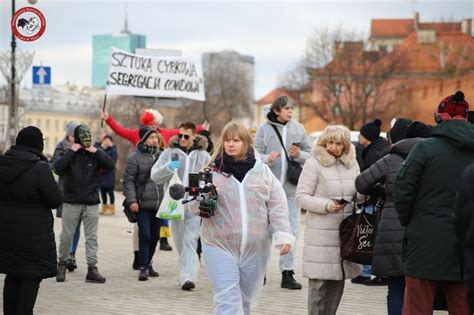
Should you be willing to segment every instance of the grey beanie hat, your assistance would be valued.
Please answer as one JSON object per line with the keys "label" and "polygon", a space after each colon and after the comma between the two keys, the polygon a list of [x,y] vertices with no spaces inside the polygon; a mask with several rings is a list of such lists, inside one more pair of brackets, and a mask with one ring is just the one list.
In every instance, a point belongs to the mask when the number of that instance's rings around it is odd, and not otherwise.
{"label": "grey beanie hat", "polygon": [[69,121],[66,126],[66,137],[72,135],[73,137],[76,127],[80,125],[80,123],[76,121]]}

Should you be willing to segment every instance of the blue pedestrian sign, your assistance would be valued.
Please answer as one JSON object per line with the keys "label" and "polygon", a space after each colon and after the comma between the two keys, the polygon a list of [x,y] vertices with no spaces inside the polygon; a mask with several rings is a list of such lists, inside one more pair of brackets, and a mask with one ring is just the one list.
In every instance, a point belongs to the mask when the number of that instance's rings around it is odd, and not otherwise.
{"label": "blue pedestrian sign", "polygon": [[33,84],[36,85],[36,84],[41,85],[50,85],[51,83],[51,67],[37,66],[33,66],[32,74],[33,76]]}

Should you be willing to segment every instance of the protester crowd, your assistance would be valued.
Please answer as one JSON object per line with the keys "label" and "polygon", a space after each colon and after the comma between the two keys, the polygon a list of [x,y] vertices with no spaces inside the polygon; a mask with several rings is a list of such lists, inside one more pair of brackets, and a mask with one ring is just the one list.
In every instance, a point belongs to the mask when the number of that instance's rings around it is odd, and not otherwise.
{"label": "protester crowd", "polygon": [[[248,130],[240,123],[231,121],[222,129],[215,146],[211,140],[209,123],[181,122],[175,130],[160,127],[164,119],[156,109],[146,110],[140,118],[140,126],[134,129],[124,128],[105,111],[100,116],[116,135],[129,141],[134,151],[128,158],[122,180],[128,219],[134,222],[132,269],[138,270],[137,281],[145,281],[160,274],[152,265],[161,257],[155,250],[173,250],[167,240],[172,235],[180,266],[179,287],[186,291],[199,290],[198,277],[202,255],[214,290],[215,314],[250,314],[263,286],[272,244],[280,255],[281,289],[302,290],[301,276],[308,278],[308,314],[336,314],[343,294],[346,278],[359,285],[387,285],[387,314],[432,314],[434,309],[447,309],[450,314],[474,314],[474,124],[469,120],[469,105],[462,91],[442,99],[435,111],[435,127],[405,118],[394,119],[386,138],[381,138],[382,120],[376,119],[361,125],[358,143],[351,143],[349,128],[331,123],[314,142],[310,144],[304,127],[293,119],[293,103],[287,96],[277,97],[265,114],[267,121],[256,129]],[[4,314],[32,314],[42,279],[56,277],[56,282],[67,282],[67,271],[72,272],[77,268],[75,257],[82,224],[84,232],[87,267],[86,282],[105,283],[107,278],[98,269],[99,215],[114,215],[118,209],[114,199],[117,153],[113,134],[102,134],[94,145],[88,125],[73,121],[67,123],[65,137],[57,146],[50,162],[43,155],[43,136],[41,130],[32,126],[25,127],[17,135],[15,144],[0,157],[0,271],[6,275],[3,292]],[[193,186],[196,172],[199,176],[197,190],[184,189],[179,201],[201,195],[185,204],[183,220],[160,219],[161,208],[169,203],[170,188]],[[294,259],[302,209],[307,212],[302,263]],[[57,247],[53,229],[52,209],[61,220],[61,231]],[[295,275],[295,265],[303,263],[303,275]],[[175,179],[182,183],[176,187]]]}

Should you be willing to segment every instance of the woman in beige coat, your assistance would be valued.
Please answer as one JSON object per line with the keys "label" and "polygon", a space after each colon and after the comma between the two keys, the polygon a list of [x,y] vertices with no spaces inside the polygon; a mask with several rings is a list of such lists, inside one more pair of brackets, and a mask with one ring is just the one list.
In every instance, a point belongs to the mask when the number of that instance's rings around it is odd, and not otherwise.
{"label": "woman in beige coat", "polygon": [[339,226],[344,217],[349,216],[352,212],[351,202],[355,193],[355,179],[359,173],[359,168],[356,158],[355,149],[350,140],[350,132],[345,126],[339,125],[327,126],[322,135],[315,142],[312,149],[313,157],[306,161],[296,191],[296,198],[298,205],[306,210],[306,227],[303,252],[304,256],[303,275],[309,279],[308,300],[308,314],[335,314],[341,299],[344,287],[344,279],[355,277],[361,273],[361,266],[346,261],[342,262],[340,251]]}

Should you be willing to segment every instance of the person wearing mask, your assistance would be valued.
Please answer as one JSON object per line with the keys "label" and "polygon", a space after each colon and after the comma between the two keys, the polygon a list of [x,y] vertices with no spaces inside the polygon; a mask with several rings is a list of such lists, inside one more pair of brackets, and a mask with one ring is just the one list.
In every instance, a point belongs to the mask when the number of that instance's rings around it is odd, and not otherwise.
{"label": "person wearing mask", "polygon": [[0,205],[0,273],[6,274],[3,290],[3,314],[32,314],[36,300],[41,281],[56,276],[56,249],[52,210],[61,205],[63,196],[54,178],[47,160],[42,153],[44,147],[42,130],[32,126],[21,129],[14,143],[6,153],[0,156],[0,197],[2,201]]}
{"label": "person wearing mask", "polygon": [[340,246],[339,227],[343,219],[353,213],[351,203],[355,194],[355,179],[359,173],[359,168],[356,158],[355,148],[350,141],[350,132],[347,127],[340,125],[330,125],[325,128],[321,136],[319,136],[313,145],[313,156],[306,161],[296,191],[296,198],[298,205],[307,210],[306,226],[303,253],[303,275],[309,279],[308,290],[308,314],[336,314],[343,293],[345,280],[355,277],[361,273],[361,266],[347,261],[343,261],[340,254]]}
{"label": "person wearing mask", "polygon": [[[311,155],[311,150],[304,127],[293,119],[293,105],[291,100],[286,96],[281,96],[274,100],[266,117],[267,121],[258,127],[255,139],[255,146],[263,162],[269,166],[273,173],[280,181],[286,194],[287,198],[289,213],[289,218],[293,234],[297,239],[300,222],[301,210],[296,203],[295,198],[296,185],[288,181],[287,171],[288,167],[288,163],[287,158],[296,161],[301,167]],[[296,247],[292,247],[292,251],[288,254],[280,257],[279,267],[282,274],[281,288],[286,288],[292,290],[297,290],[302,289],[302,285],[294,279],[294,264]]]}
{"label": "person wearing mask", "polygon": [[96,265],[98,247],[97,234],[99,214],[99,178],[100,170],[112,170],[115,166],[114,162],[102,149],[92,146],[92,140],[89,126],[81,124],[74,129],[74,143],[66,153],[53,164],[53,170],[60,176],[64,177],[64,198],[62,222],[62,228],[58,253],[58,270],[56,278],[57,282],[64,282],[66,278],[66,262],[73,237],[80,218],[84,226],[84,230],[86,246],[86,255],[88,270],[86,277],[86,282],[103,283],[107,280],[99,272]]}
{"label": "person wearing mask", "polygon": [[[200,135],[196,134],[196,125],[191,122],[184,122],[179,124],[179,134],[171,138],[167,148],[160,156],[158,160],[154,165],[151,171],[151,177],[154,182],[159,185],[167,185],[176,170],[184,186],[187,186],[189,173],[196,173],[200,171],[209,163],[210,157],[209,153],[206,151],[208,143],[206,138]],[[187,205],[185,205],[185,219],[182,221],[171,221],[171,227],[176,247],[180,255],[180,289],[189,291],[195,288],[200,265],[199,258],[197,252],[199,234],[200,218],[190,214]]]}
{"label": "person wearing mask", "polygon": [[413,148],[397,172],[394,188],[394,198],[395,206],[401,225],[406,228],[405,283],[403,314],[431,314],[437,285],[442,282],[449,313],[458,314],[469,314],[469,308],[465,286],[461,269],[461,263],[455,249],[455,207],[456,187],[463,171],[474,159],[474,125],[467,121],[469,105],[462,92],[458,92],[443,99],[439,105],[435,114],[435,119],[438,125],[433,128],[431,137],[417,143]]}
{"label": "person wearing mask", "polygon": [[149,277],[157,277],[160,275],[153,268],[152,261],[159,238],[159,232],[161,220],[156,215],[164,195],[163,186],[155,184],[150,177],[151,168],[157,160],[161,152],[164,142],[161,136],[153,129],[147,126],[140,128],[140,134],[141,138],[134,153],[129,158],[123,176],[123,184],[125,201],[129,206],[131,210],[137,213],[137,219],[139,230],[139,272],[138,281],[146,281]]}
{"label": "person wearing mask", "polygon": [[388,315],[402,315],[403,301],[405,287],[404,268],[402,256],[402,249],[405,230],[401,225],[398,219],[393,200],[393,187],[397,171],[400,166],[411,150],[421,139],[431,137],[431,128],[419,121],[414,121],[407,128],[403,126],[403,131],[396,128],[401,125],[396,123],[390,132],[390,137],[391,141],[396,141],[391,147],[388,153],[359,175],[356,179],[355,184],[358,192],[365,195],[375,195],[382,194],[386,196],[386,200],[377,229],[372,265],[372,274],[378,277],[387,278],[388,285],[387,304]]}
{"label": "person wearing mask", "polygon": [[[375,120],[364,124],[360,129],[360,133],[358,138],[359,142],[363,147],[362,156],[362,166],[360,167],[361,171],[367,169],[388,152],[390,146],[387,140],[381,137],[380,138],[381,127],[382,123],[380,119],[375,119]],[[387,283],[386,278],[376,277],[371,279],[371,265],[364,265],[362,274],[359,276],[351,280],[352,283],[370,285],[386,285]],[[367,213],[373,213],[375,208],[375,204],[371,204],[371,200],[375,201],[379,196],[373,195],[368,197],[368,203],[364,201],[364,208]],[[398,125],[402,128],[394,128],[402,130],[401,135],[404,131],[406,123],[403,119]],[[393,134],[392,137],[395,141],[399,133],[392,130]]]}
{"label": "person wearing mask", "polygon": [[[215,307],[215,314],[250,314],[252,306],[256,301],[263,285],[263,280],[270,255],[272,239],[281,256],[288,254],[295,241],[290,227],[285,193],[280,183],[266,164],[256,157],[251,136],[243,125],[231,121],[223,129],[211,161],[213,182],[218,192],[215,216],[202,218],[201,234],[205,264],[213,286]],[[200,215],[199,202],[192,202],[191,209],[193,213]]]}
{"label": "person wearing mask", "polygon": [[[114,202],[115,200],[114,191],[115,183],[116,167],[115,169],[106,171],[101,171],[100,178],[100,188],[102,204],[100,214],[103,215],[115,215],[115,206]],[[117,150],[113,142],[113,137],[107,134],[101,140],[100,146],[105,152],[116,164],[118,157]]]}
{"label": "person wearing mask", "polygon": [[[80,123],[75,121],[69,121],[66,126],[66,133],[64,139],[58,143],[53,154],[53,156],[50,162],[51,166],[69,150],[74,142],[74,131],[76,127],[80,125]],[[80,225],[81,221],[79,220],[74,234],[73,241],[69,250],[69,256],[67,260],[67,269],[72,273],[77,267],[75,255],[80,238]],[[62,211],[63,207],[62,204],[57,208],[56,216],[60,218],[62,217]],[[61,190],[63,190],[63,182],[64,180],[62,176],[58,176],[58,185]]]}

